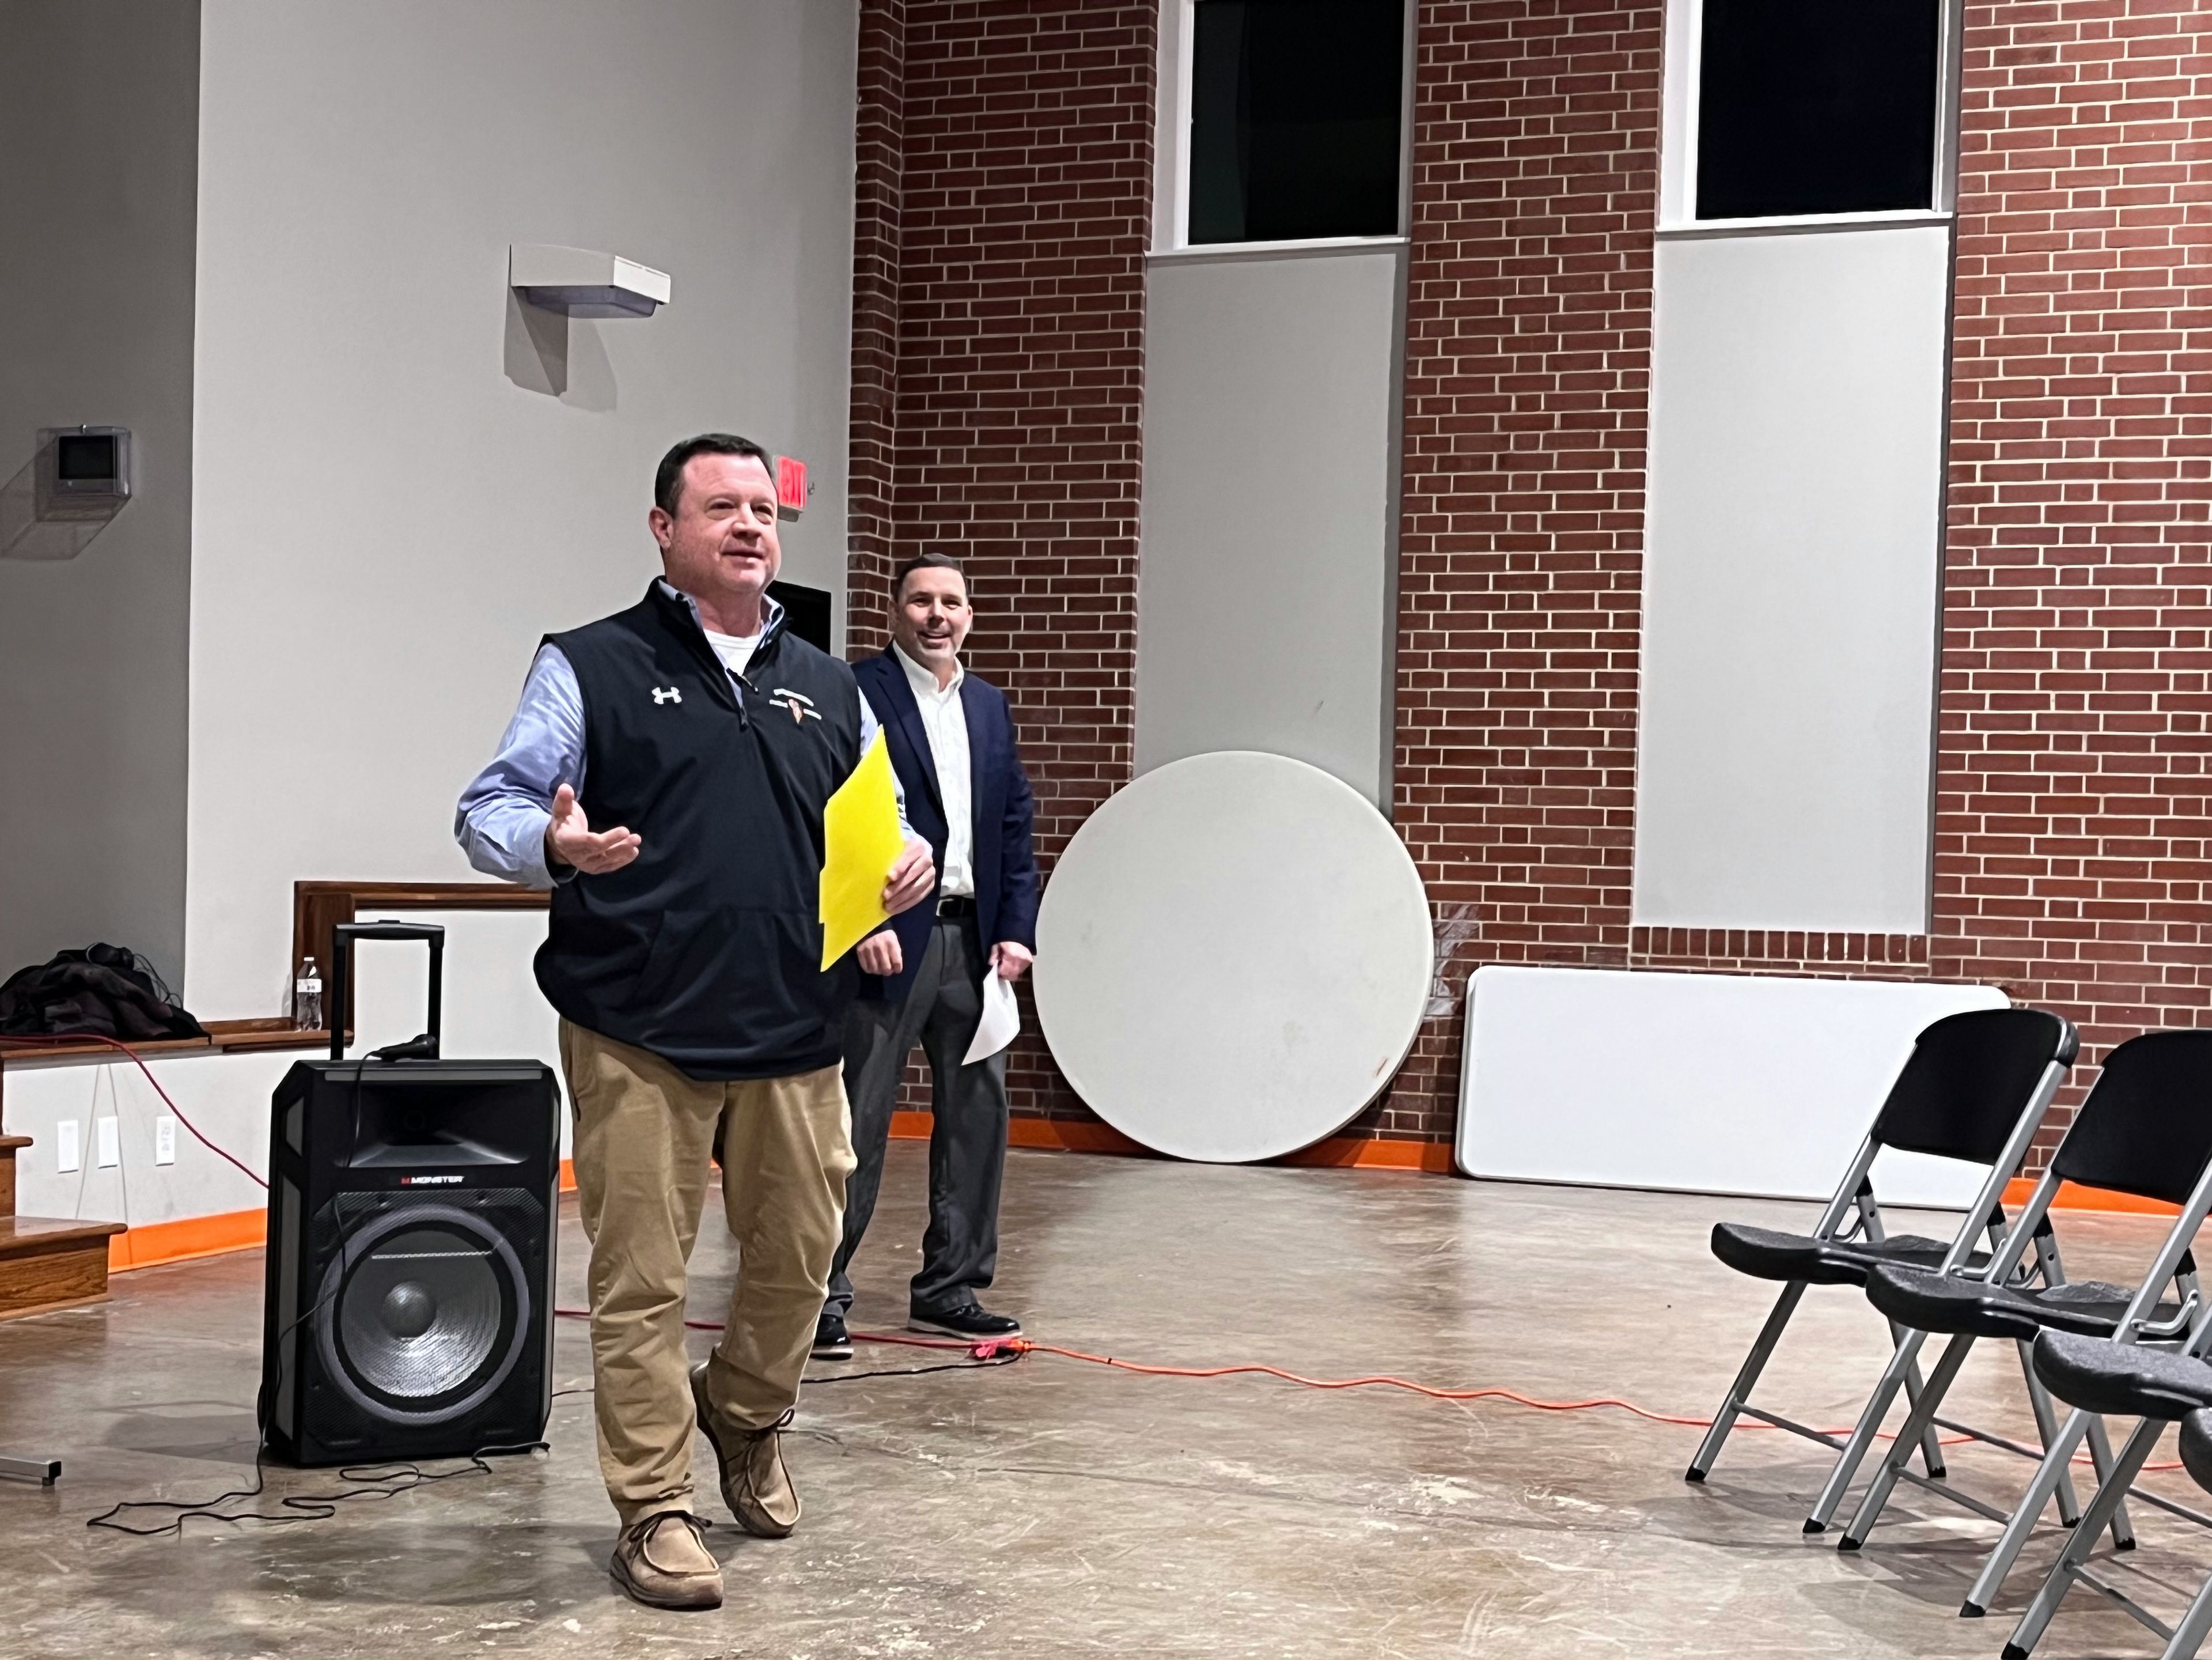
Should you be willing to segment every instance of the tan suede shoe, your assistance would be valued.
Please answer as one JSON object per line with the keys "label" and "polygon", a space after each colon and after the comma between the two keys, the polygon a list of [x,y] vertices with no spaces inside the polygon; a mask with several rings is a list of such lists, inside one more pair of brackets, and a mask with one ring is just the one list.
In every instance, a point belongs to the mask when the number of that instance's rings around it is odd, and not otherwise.
{"label": "tan suede shoe", "polygon": [[610,1563],[611,1576],[635,1601],[659,1608],[702,1609],[719,1607],[724,1599],[721,1568],[703,1544],[704,1523],[683,1511],[665,1511],[646,1517],[623,1530]]}
{"label": "tan suede shoe", "polygon": [[734,1517],[747,1531],[758,1537],[777,1539],[790,1535],[800,1517],[801,1505],[781,1454],[780,1431],[793,1416],[788,1410],[773,1425],[759,1432],[724,1433],[717,1426],[707,1396],[707,1362],[691,1370],[690,1377],[698,1420],[718,1457],[722,1493]]}

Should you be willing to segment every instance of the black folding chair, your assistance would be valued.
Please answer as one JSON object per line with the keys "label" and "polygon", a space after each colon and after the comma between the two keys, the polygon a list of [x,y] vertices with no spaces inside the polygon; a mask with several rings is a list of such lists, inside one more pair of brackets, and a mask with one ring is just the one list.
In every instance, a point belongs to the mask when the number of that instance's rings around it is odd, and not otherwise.
{"label": "black folding chair", "polygon": [[[2212,1030],[2147,1034],[2114,1049],[2002,1249],[1978,1274],[1885,1263],[1869,1274],[1866,1295],[1878,1311],[1917,1332],[1946,1334],[1950,1339],[1900,1432],[1900,1441],[1879,1466],[1838,1547],[1851,1551],[1863,1546],[1899,1479],[1910,1479],[2005,1525],[1960,1609],[1966,1618],[1982,1615],[2049,1501],[2069,1486],[2069,1465],[2086,1436],[2106,1505],[2097,1507],[2119,1549],[2132,1548],[2132,1535],[2101,1418],[2077,1408],[2055,1435],[2046,1432],[2036,1475],[2009,1515],[1950,1486],[1912,1476],[1905,1468],[1908,1443],[1934,1427],[1956,1427],[1936,1414],[1975,1341],[1984,1336],[2030,1343],[2046,1329],[2130,1342],[2177,1342],[2191,1328],[2200,1300],[2190,1243],[2212,1204]],[[2046,1224],[2051,1204],[2063,1180],[2178,1205],[2181,1211],[2135,1290],[2096,1281],[2067,1283]],[[2031,1242],[2039,1249],[2033,1285],[2021,1270]],[[1997,1441],[2009,1450],[2035,1458],[2033,1450]],[[2170,1283],[2179,1300],[2160,1302]]]}
{"label": "black folding chair", "polygon": [[[2041,1334],[2033,1348],[2036,1371],[2058,1399],[2099,1416],[2131,1416],[2142,1420],[2118,1453],[2112,1475],[2090,1506],[2002,1651],[2007,1660],[2026,1660],[2074,1583],[2085,1584],[2106,1596],[2167,1641],[2166,1660],[2191,1660],[2212,1625],[2212,1576],[2208,1578],[2178,1627],[2168,1627],[2087,1565],[2106,1519],[2129,1492],[2170,1423],[2181,1421],[2183,1462],[2197,1483],[2212,1491],[2212,1367],[2198,1358],[2212,1338],[2212,1321],[2200,1316],[2186,1352],[2176,1353],[2146,1347],[2124,1336],[2100,1341],[2052,1330]],[[2212,1527],[2212,1517],[2143,1489],[2134,1489],[2134,1498],[2201,1526]]]}
{"label": "black folding chair", "polygon": [[[1874,1438],[1898,1383],[1918,1400],[1916,1335],[1891,1323],[1897,1355],[1883,1378],[1887,1389],[1848,1441],[1749,1404],[1749,1397],[1809,1284],[1863,1286],[1872,1268],[1887,1262],[1942,1268],[1988,1262],[1973,1249],[1986,1229],[1994,1244],[2002,1234],[2001,1199],[2007,1182],[2018,1171],[2057,1088],[2077,1053],[2078,1039],[2069,1022],[2045,1011],[2015,1008],[1965,1012],[1941,1018],[1922,1031],[1869,1130],[1811,1234],[1798,1235],[1727,1223],[1715,1225],[1711,1248],[1723,1262],[1751,1277],[1782,1283],[1784,1288],[1685,1475],[1690,1482],[1704,1481],[1739,1416],[1747,1416],[1835,1449],[1839,1459],[1806,1530],[1820,1531]],[[1948,1243],[1919,1235],[1887,1235],[1869,1173],[1884,1146],[1959,1159],[1988,1167],[1981,1191]],[[1932,1477],[1944,1473],[1936,1433],[1930,1429],[1918,1438],[1924,1465]]]}

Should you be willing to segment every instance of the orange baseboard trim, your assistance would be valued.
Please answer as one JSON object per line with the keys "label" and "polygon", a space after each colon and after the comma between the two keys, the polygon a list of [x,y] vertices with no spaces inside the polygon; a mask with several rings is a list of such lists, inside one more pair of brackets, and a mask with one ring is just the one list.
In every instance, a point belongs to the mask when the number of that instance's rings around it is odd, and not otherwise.
{"label": "orange baseboard trim", "polygon": [[[138,1225],[109,1238],[109,1271],[118,1273],[257,1248],[265,1243],[266,1213],[261,1207],[162,1223]],[[560,1191],[571,1192],[575,1187],[572,1160],[562,1159],[560,1171]]]}
{"label": "orange baseboard trim", "polygon": [[[2063,1182],[2053,1201],[2052,1208],[2085,1212],[2148,1215],[2171,1218],[2179,1214],[2179,1207],[2118,1192]],[[2014,1209],[2027,1203],[2037,1183],[2026,1177],[2015,1177],[2008,1183],[2002,1203]]]}
{"label": "orange baseboard trim", "polygon": [[[1289,1166],[1382,1169],[1447,1173],[1453,1170],[1450,1147],[1440,1143],[1341,1137],[1328,1140],[1271,1162]],[[1103,1123],[1015,1116],[1009,1122],[1009,1145],[1015,1147],[1146,1157],[1160,1156]],[[933,1116],[926,1111],[895,1111],[890,1133],[895,1139],[927,1140],[931,1133]]]}
{"label": "orange baseboard trim", "polygon": [[196,1218],[137,1225],[109,1238],[109,1272],[122,1272],[257,1248],[265,1242],[266,1213],[260,1207]]}
{"label": "orange baseboard trim", "polygon": [[1292,1166],[1396,1170],[1449,1175],[1454,1168],[1451,1147],[1444,1143],[1395,1140],[1341,1137],[1330,1139],[1273,1162]]}

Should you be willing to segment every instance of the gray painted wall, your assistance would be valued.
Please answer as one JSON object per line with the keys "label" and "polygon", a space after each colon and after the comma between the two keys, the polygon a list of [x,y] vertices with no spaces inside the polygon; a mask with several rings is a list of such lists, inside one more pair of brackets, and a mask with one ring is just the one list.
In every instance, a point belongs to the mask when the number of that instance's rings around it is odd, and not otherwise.
{"label": "gray painted wall", "polygon": [[1139,772],[1194,753],[1245,748],[1288,755],[1328,770],[1380,805],[1387,800],[1399,276],[1399,248],[1262,258],[1158,258],[1150,271],[1135,759]]}
{"label": "gray painted wall", "polygon": [[1928,926],[1933,702],[1936,662],[1949,228],[1938,226],[1665,240],[1659,246],[1633,917],[1647,925],[1917,933]]}
{"label": "gray painted wall", "polygon": [[181,981],[185,940],[186,663],[190,560],[198,3],[146,5],[123,0],[0,0],[0,481],[13,479],[33,464],[39,428],[82,423],[130,426],[137,445],[136,499],[72,560],[49,562],[0,557],[0,974],[100,938],[143,952],[173,984]]}
{"label": "gray painted wall", "polygon": [[[645,525],[653,464],[672,440],[705,428],[732,429],[810,462],[817,489],[805,520],[785,528],[787,576],[841,593],[844,558],[856,10],[851,1],[378,0],[207,0],[203,46],[197,490],[193,592],[189,994],[212,1017],[273,1013],[286,994],[290,885],[295,878],[469,879],[450,832],[454,799],[501,736],[538,637],[634,602],[659,567]],[[514,308],[505,286],[507,248],[521,240],[617,251],[672,274],[673,302],[653,319],[559,324]]]}

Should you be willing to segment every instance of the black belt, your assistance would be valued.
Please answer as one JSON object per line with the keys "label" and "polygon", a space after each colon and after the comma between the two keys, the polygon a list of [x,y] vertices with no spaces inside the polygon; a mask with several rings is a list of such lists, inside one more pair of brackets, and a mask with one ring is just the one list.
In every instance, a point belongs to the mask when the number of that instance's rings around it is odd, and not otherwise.
{"label": "black belt", "polygon": [[972,916],[976,914],[976,901],[969,896],[941,897],[937,903],[936,915],[940,918],[955,918]]}

